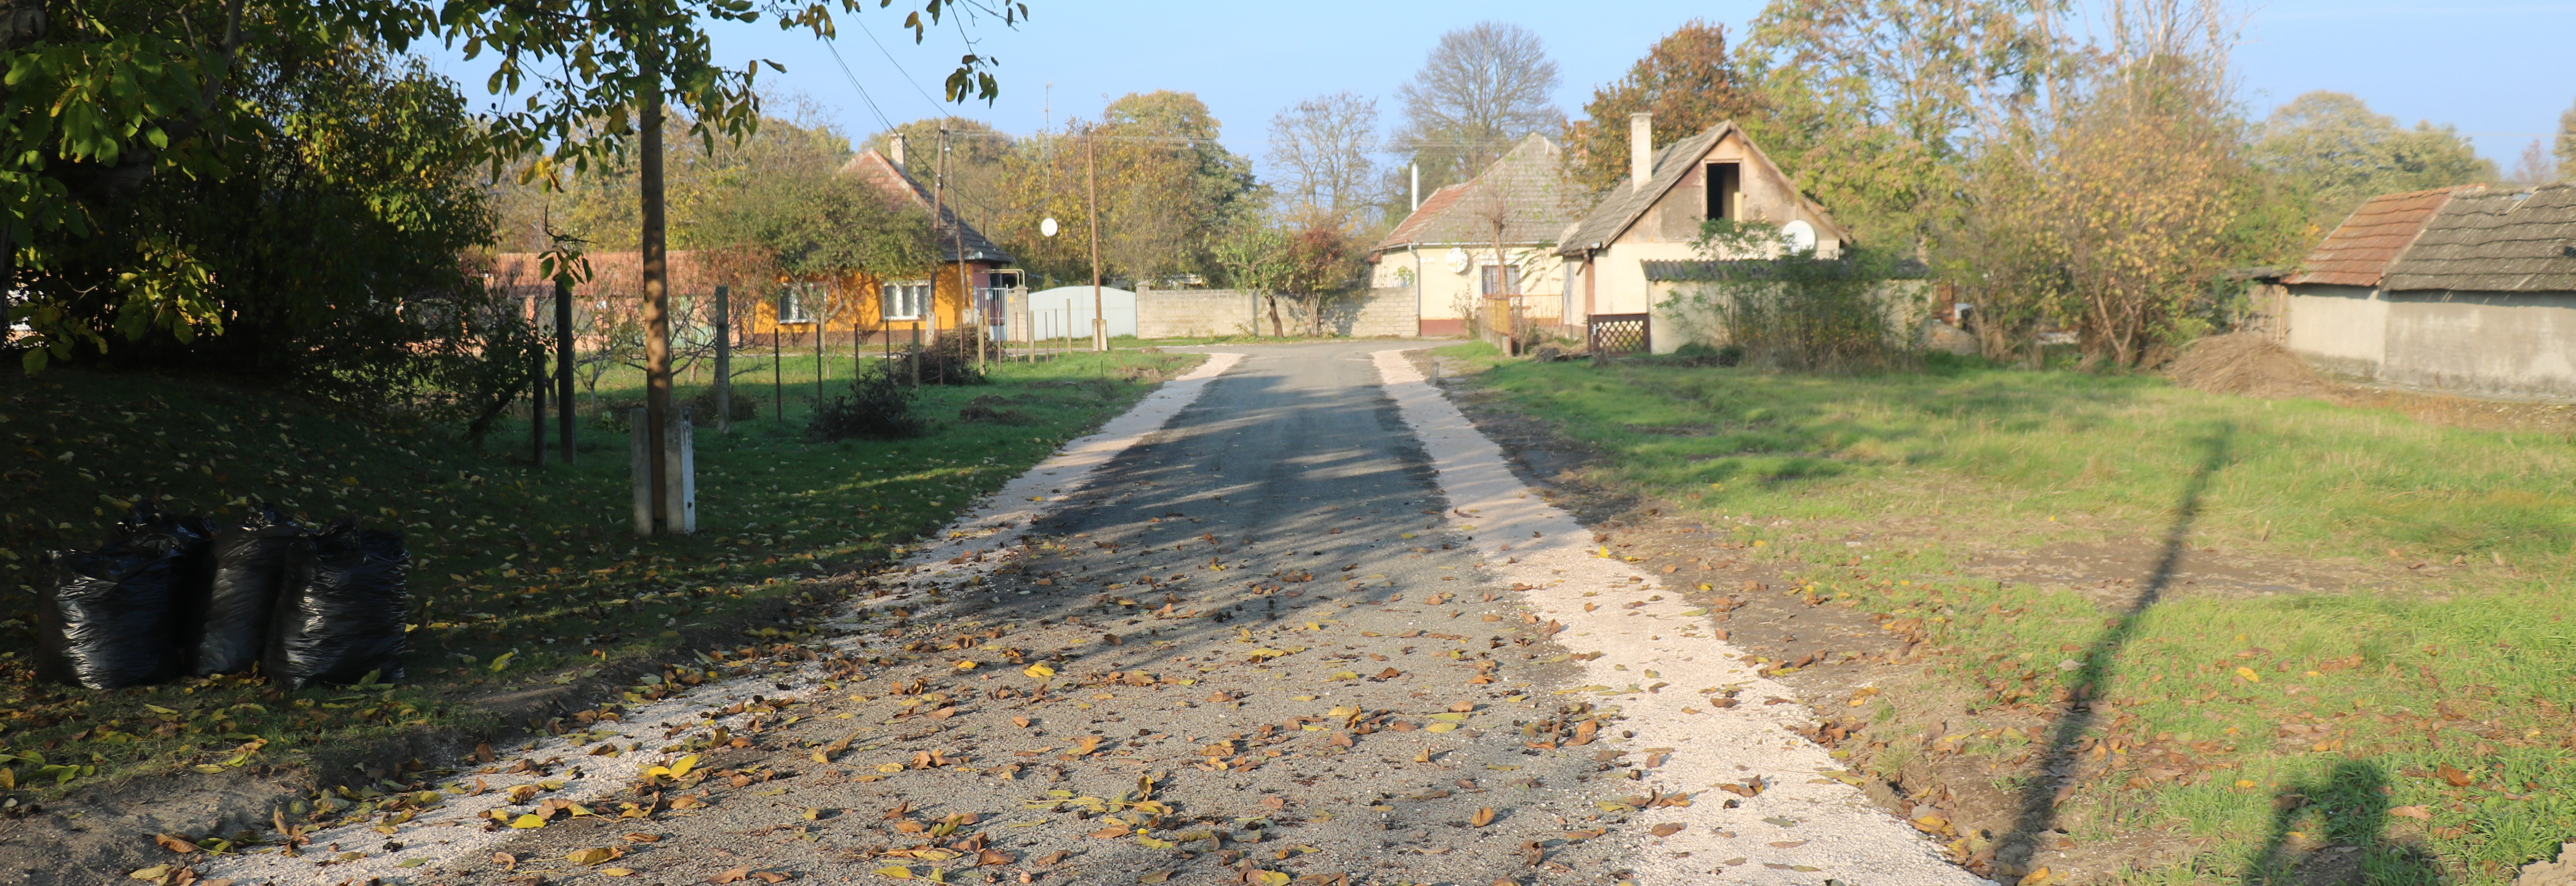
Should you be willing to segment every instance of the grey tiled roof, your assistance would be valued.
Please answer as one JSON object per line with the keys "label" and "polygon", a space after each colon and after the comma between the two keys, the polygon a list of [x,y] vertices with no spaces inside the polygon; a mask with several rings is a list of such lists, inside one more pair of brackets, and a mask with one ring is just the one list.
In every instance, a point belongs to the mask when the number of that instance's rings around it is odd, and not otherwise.
{"label": "grey tiled roof", "polygon": [[2456,189],[2411,245],[2388,266],[2383,285],[2387,291],[2445,290],[2499,292],[2576,292],[2576,183],[2562,182],[2524,191],[2485,187]]}
{"label": "grey tiled roof", "polygon": [[1378,253],[1410,246],[1493,242],[1493,217],[1499,207],[1504,220],[1503,241],[1508,244],[1550,244],[1583,210],[1581,195],[1563,182],[1559,168],[1560,149],[1545,137],[1534,134],[1527,137],[1472,180],[1438,189],[1372,249]]}

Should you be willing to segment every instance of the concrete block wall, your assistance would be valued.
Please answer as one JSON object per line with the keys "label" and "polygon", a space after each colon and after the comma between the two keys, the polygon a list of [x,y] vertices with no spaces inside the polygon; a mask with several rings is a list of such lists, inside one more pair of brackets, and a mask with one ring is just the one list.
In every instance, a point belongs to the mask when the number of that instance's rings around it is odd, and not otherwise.
{"label": "concrete block wall", "polygon": [[[1137,292],[1137,336],[1144,338],[1170,338],[1271,333],[1266,305],[1257,294],[1233,290],[1144,290]],[[1355,337],[1415,337],[1419,327],[1415,289],[1406,287],[1370,289],[1358,295],[1335,299],[1326,309],[1323,326],[1327,335]],[[1296,300],[1282,298],[1280,317],[1293,335],[1308,328],[1307,317]]]}
{"label": "concrete block wall", "polygon": [[1143,338],[1207,337],[1250,333],[1259,311],[1259,299],[1251,293],[1233,290],[1163,289],[1140,289],[1137,294],[1137,336]]}

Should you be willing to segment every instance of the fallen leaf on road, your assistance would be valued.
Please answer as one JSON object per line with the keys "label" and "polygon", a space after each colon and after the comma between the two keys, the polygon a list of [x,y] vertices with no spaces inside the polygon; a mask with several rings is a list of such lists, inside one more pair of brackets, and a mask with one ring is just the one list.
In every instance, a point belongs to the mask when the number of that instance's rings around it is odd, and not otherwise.
{"label": "fallen leaf on road", "polygon": [[659,842],[662,838],[656,835],[641,833],[629,833],[622,836],[624,840],[637,843],[648,843]]}
{"label": "fallen leaf on road", "polygon": [[170,851],[185,854],[201,851],[196,845],[178,837],[164,833],[154,835],[154,842],[161,847]]}
{"label": "fallen leaf on road", "polygon": [[1137,882],[1141,884],[1159,884],[1168,880],[1173,871],[1169,870],[1161,870],[1138,875]]}
{"label": "fallen leaf on road", "polygon": [[635,870],[621,867],[602,868],[597,872],[602,875],[610,877],[622,877],[631,876],[637,873]]}
{"label": "fallen leaf on road", "polygon": [[624,854],[622,850],[613,848],[595,848],[577,849],[566,856],[567,860],[583,865],[594,866],[620,857]]}
{"label": "fallen leaf on road", "polygon": [[1031,725],[1032,721],[1031,718],[1024,716],[1013,716],[1010,721],[1017,727],[1025,728]]}
{"label": "fallen leaf on road", "polygon": [[[876,869],[872,872],[878,875],[895,879],[912,879],[914,875],[908,867],[897,865],[891,865]],[[708,882],[715,883],[729,883],[738,881],[743,878],[738,876],[733,880],[720,880],[712,878]],[[734,875],[735,871],[730,871],[726,873]]]}
{"label": "fallen leaf on road", "polygon": [[1651,834],[1657,837],[1665,837],[1679,832],[1686,827],[1680,823],[1663,823],[1652,826],[1649,830]]}
{"label": "fallen leaf on road", "polygon": [[1480,828],[1491,824],[1495,818],[1495,813],[1489,806],[1481,809],[1469,820],[1470,826]]}
{"label": "fallen leaf on road", "polygon": [[517,860],[513,854],[497,852],[490,856],[491,863],[501,866],[507,871],[514,871]]}

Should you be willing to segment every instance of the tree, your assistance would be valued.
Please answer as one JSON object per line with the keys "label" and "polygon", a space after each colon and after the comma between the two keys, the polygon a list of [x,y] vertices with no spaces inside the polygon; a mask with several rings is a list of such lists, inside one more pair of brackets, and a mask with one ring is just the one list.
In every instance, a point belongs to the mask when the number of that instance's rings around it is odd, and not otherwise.
{"label": "tree", "polygon": [[1369,184],[1374,175],[1373,155],[1378,148],[1376,100],[1345,91],[1305,100],[1277,114],[1272,121],[1267,158],[1285,173],[1283,200],[1290,215],[1324,220],[1335,226],[1346,226],[1362,208],[1377,202]]}
{"label": "tree", "polygon": [[2290,181],[2311,206],[2311,215],[2328,228],[2370,196],[2497,179],[2495,164],[2476,155],[2473,147],[2450,127],[2421,122],[2412,130],[2401,129],[2393,118],[2373,113],[2361,99],[2346,93],[2315,91],[2296,97],[2270,114],[2250,152],[2255,164]]}
{"label": "tree", "polygon": [[1557,65],[1547,57],[1539,35],[1517,25],[1488,21],[1445,33],[1412,79],[1399,88],[1407,125],[1393,141],[1396,150],[1421,167],[1426,191],[1470,178],[1528,134],[1560,129],[1564,116],[1549,100],[1560,79]]}
{"label": "tree", "polygon": [[2530,184],[2542,184],[2556,180],[2558,176],[2557,165],[2544,149],[2540,140],[2534,139],[2521,154],[2508,178],[2514,182]]}
{"label": "tree", "polygon": [[1090,208],[1085,201],[1086,155],[1096,167],[1104,274],[1146,281],[1177,274],[1206,274],[1216,269],[1211,251],[1224,231],[1259,207],[1262,193],[1252,175],[1250,160],[1226,150],[1218,140],[1219,123],[1193,94],[1159,91],[1127,95],[1109,106],[1103,122],[1068,121],[1064,129],[1020,140],[1007,166],[1008,211],[999,227],[998,240],[1030,270],[1051,279],[1089,279],[1089,242],[1083,236],[1040,237],[1040,221],[1051,216],[1071,230],[1081,230]]}
{"label": "tree", "polygon": [[142,175],[110,196],[81,201],[81,229],[33,227],[19,245],[41,270],[20,280],[38,350],[29,359],[119,368],[224,375],[359,410],[401,404],[440,418],[468,419],[523,382],[525,330],[460,271],[457,256],[488,241],[492,222],[485,194],[471,179],[485,161],[479,126],[454,84],[416,62],[398,65],[372,47],[264,43],[241,51],[231,99],[260,112],[201,135],[194,149],[221,163],[221,175]]}
{"label": "tree", "polygon": [[1265,297],[1275,336],[1285,337],[1280,301],[1294,302],[1311,336],[1322,336],[1324,319],[1334,300],[1348,292],[1361,277],[1365,246],[1342,229],[1310,219],[1296,220],[1271,217],[1240,221],[1214,248],[1216,262],[1230,285]]}
{"label": "tree", "polygon": [[1695,18],[1655,43],[1620,80],[1598,87],[1583,109],[1587,118],[1566,123],[1561,139],[1570,178],[1588,193],[1603,193],[1629,173],[1629,116],[1640,112],[1653,113],[1657,147],[1693,135],[1721,122],[1751,116],[1758,109],[1749,90],[1743,88],[1728,52],[1724,28]]}
{"label": "tree", "polygon": [[2572,106],[2561,114],[2552,152],[2557,162],[2557,168],[2562,175],[2576,174],[2576,106]]}
{"label": "tree", "polygon": [[2048,14],[2056,5],[1987,0],[1962,4],[1940,0],[1776,0],[1756,18],[1740,69],[1766,113],[1745,122],[1755,138],[1795,181],[1800,191],[1822,202],[1864,242],[1923,245],[1954,218],[1959,171],[1978,135],[2008,125],[2034,101],[2049,70],[2069,58]]}

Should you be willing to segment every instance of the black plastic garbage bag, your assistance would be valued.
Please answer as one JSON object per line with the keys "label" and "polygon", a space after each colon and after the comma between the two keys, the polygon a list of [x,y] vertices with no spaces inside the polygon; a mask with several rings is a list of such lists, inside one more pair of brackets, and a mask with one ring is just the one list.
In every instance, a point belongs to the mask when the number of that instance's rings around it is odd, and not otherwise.
{"label": "black plastic garbage bag", "polygon": [[216,531],[209,545],[210,579],[202,588],[188,588],[182,618],[184,671],[195,676],[245,672],[263,659],[274,604],[283,581],[289,553],[309,530],[271,508],[263,507],[236,525]]}
{"label": "black plastic garbage bag", "polygon": [[373,671],[385,682],[400,679],[399,660],[406,648],[405,621],[409,560],[400,532],[357,529],[342,520],[315,534],[298,539],[292,546],[271,623],[264,667],[272,682],[295,688],[356,683]]}
{"label": "black plastic garbage bag", "polygon": [[38,678],[102,690],[157,683],[177,675],[182,661],[177,647],[171,642],[187,587],[203,579],[207,533],[202,520],[168,518],[147,503],[139,503],[119,526],[120,540],[88,552],[54,551],[54,575],[38,608]]}

